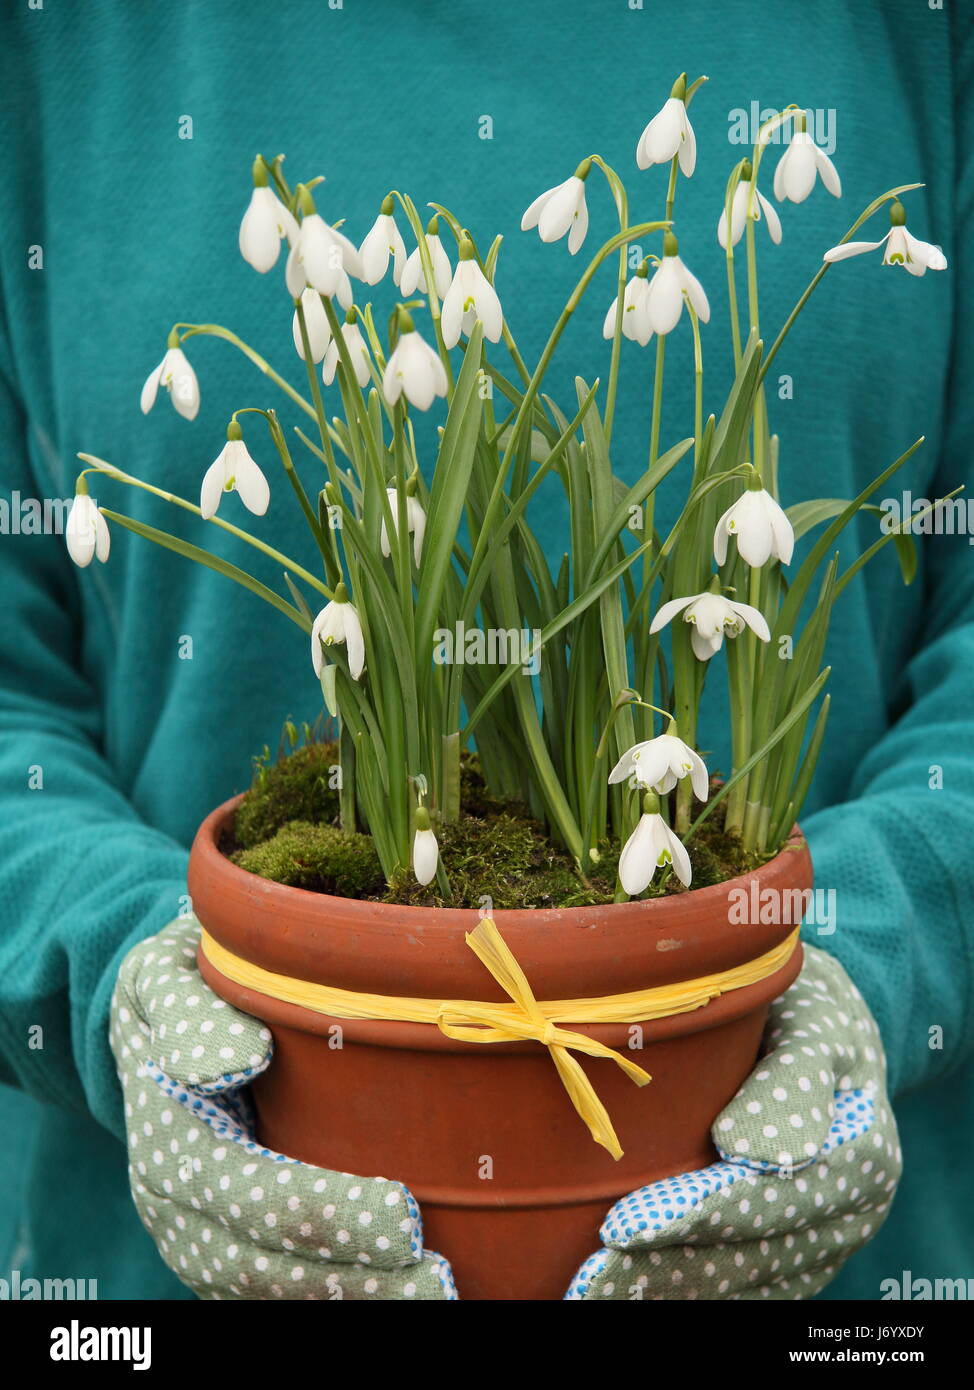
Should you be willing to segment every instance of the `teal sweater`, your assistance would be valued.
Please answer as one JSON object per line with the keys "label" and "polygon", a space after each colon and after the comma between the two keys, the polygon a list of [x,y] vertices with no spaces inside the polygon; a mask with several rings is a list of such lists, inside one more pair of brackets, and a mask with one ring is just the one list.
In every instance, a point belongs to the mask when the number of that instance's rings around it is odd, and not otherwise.
{"label": "teal sweater", "polygon": [[[665,173],[635,171],[635,140],[681,70],[712,76],[691,109],[700,148],[696,177],[680,183],[676,216],[682,254],[709,291],[715,316],[703,333],[709,409],[727,385],[726,289],[715,227],[728,171],[745,150],[733,141],[738,109],[796,103],[832,112],[842,203],[818,188],[804,205],[783,207],[784,243],[763,256],[763,321],[778,326],[822,257],[874,195],[899,182],[926,181],[908,200],[910,229],[943,245],[951,269],[917,280],[865,258],[832,268],[775,366],[794,388],[770,396],[785,500],[851,494],[922,432],[928,440],[901,480],[919,498],[973,481],[974,38],[956,3],[937,11],[916,0],[783,0],[774,7],[701,0],[663,7],[562,0],[400,0],[332,8],[321,0],[242,6],[219,0],[144,6],[93,0],[84,5],[10,6],[0,22],[0,84],[8,114],[0,197],[0,1100],[0,1274],[97,1278],[102,1297],[186,1298],[139,1225],[127,1191],[122,1105],[106,1034],[109,1000],[121,956],[180,911],[188,844],[202,815],[248,781],[250,754],[277,739],[283,717],[314,718],[320,706],[304,639],[229,583],[115,529],[110,564],[75,571],[59,537],[31,533],[30,501],[70,496],[81,448],[191,497],[220,446],[231,407],[288,403],[228,345],[196,338],[187,348],[201,378],[203,409],[189,426],[163,400],[143,419],[138,394],[174,319],[228,323],[301,386],[281,272],[260,278],[239,259],[235,243],[254,153],[286,151],[291,178],[327,173],[320,206],[360,240],[390,186],[448,204],[482,242],[504,232],[498,282],[511,326],[532,361],[581,266],[517,228],[523,208],[597,149],[624,173],[637,217],[661,216]],[[904,591],[889,552],[841,600],[830,641],[833,706],[828,742],[805,821],[821,886],[837,890],[836,932],[811,938],[840,957],[874,1009],[886,1041],[907,1169],[889,1224],[835,1283],[832,1294],[874,1300],[884,1277],[972,1275],[974,1204],[971,1200],[974,822],[974,571],[966,537],[926,539],[916,584]],[[652,356],[627,343],[615,441],[616,470],[635,479],[644,457]],[[572,375],[605,375],[601,321],[613,290],[607,269],[554,364],[554,394],[570,400]],[[98,500],[241,558],[236,543],[144,494],[102,484]],[[671,338],[664,444],[686,434],[692,414],[686,325]],[[291,500],[272,473],[273,504],[255,532],[313,563]],[[711,716],[700,741],[727,767],[717,660]],[[612,208],[593,174],[591,245],[612,232]],[[564,514],[552,493],[548,551],[561,554]]]}

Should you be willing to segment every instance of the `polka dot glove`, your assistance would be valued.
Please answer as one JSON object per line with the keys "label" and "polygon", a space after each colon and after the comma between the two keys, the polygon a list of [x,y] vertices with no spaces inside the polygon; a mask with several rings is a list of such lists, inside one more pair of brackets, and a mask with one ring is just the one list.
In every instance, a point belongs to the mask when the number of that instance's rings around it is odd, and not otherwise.
{"label": "polka dot glove", "polygon": [[902,1169],[897,1132],[885,1085],[885,1058],[876,1023],[843,967],[825,952],[806,945],[803,971],[790,989],[772,1005],[764,1057],[711,1130],[721,1160],[706,1168],[651,1184],[617,1201],[601,1229],[602,1247],[577,1272],[565,1299],[805,1299],[827,1286],[842,1264],[876,1232],[884,1220]]}
{"label": "polka dot glove", "polygon": [[195,960],[200,930],[194,921],[180,920],[133,949],[122,963],[112,1003],[111,1041],[124,1093],[132,1192],[141,1218],[169,1268],[201,1297],[213,1299],[450,1300],[457,1298],[448,1262],[423,1248],[420,1210],[404,1185],[382,1178],[364,1178],[307,1166],[255,1143],[247,1083],[270,1063],[273,1042],[268,1028],[219,999],[200,977]]}

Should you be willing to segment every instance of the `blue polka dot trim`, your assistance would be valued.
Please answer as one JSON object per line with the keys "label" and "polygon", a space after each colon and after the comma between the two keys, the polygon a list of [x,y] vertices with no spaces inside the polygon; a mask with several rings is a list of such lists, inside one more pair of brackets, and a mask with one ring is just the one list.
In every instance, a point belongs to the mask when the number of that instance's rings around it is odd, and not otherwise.
{"label": "blue polka dot trim", "polygon": [[[258,1144],[253,1137],[253,1130],[241,1123],[241,1112],[234,1113],[237,1097],[232,1093],[221,1096],[219,1100],[202,1093],[203,1088],[189,1087],[171,1078],[154,1063],[145,1062],[141,1069],[145,1076],[159,1086],[164,1093],[211,1129],[216,1137],[229,1140],[241,1146],[247,1153],[269,1159],[280,1164],[299,1165],[300,1161]],[[409,1237],[410,1250],[415,1257],[433,1253],[424,1250],[422,1222],[418,1202],[405,1184],[395,1183],[402,1193],[412,1227]],[[434,1255],[446,1269],[451,1285],[452,1278],[447,1261]],[[442,1271],[437,1271],[443,1281]]]}
{"label": "blue polka dot trim", "polygon": [[[791,1173],[800,1171],[799,1165],[787,1170],[768,1163],[726,1158],[705,1168],[654,1182],[619,1199],[610,1210],[600,1232],[603,1245],[620,1250],[649,1246],[658,1240],[666,1240],[669,1229],[708,1199],[741,1181],[753,1183],[755,1172],[776,1172],[786,1181]],[[836,1092],[834,1118],[826,1140],[817,1154],[801,1167],[822,1159],[866,1133],[874,1122],[874,1102],[865,1091]],[[576,1282],[587,1268],[587,1262],[576,1276]]]}

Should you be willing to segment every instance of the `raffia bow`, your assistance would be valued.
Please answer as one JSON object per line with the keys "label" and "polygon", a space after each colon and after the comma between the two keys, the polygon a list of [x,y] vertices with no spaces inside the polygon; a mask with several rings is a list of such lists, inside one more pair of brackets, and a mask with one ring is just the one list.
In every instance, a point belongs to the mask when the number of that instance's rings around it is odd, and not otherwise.
{"label": "raffia bow", "polygon": [[462,1008],[453,1003],[442,1003],[435,1020],[445,1036],[461,1041],[487,1044],[506,1041],[535,1040],[547,1047],[572,1104],[596,1141],[618,1160],[623,1152],[609,1115],[572,1050],[614,1061],[637,1086],[644,1086],[653,1079],[645,1070],[620,1053],[584,1034],[560,1027],[544,1014],[519,964],[495,924],[490,918],[482,920],[474,931],[465,935],[466,942],[517,1007],[513,1014],[508,1006],[463,1003]]}

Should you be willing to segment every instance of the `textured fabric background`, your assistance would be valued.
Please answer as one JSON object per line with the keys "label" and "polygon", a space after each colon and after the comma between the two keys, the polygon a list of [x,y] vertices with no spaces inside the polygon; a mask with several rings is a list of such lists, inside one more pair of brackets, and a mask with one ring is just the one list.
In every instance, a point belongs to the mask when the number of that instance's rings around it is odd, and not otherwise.
{"label": "textured fabric background", "polygon": [[[712,76],[692,107],[700,151],[697,175],[678,189],[681,252],[709,291],[715,316],[703,339],[711,401],[727,379],[723,260],[713,235],[728,170],[743,151],[726,140],[733,108],[795,102],[834,110],[842,204],[818,189],[803,206],[783,208],[784,245],[762,257],[764,321],[779,324],[819,260],[871,197],[897,182],[927,181],[908,201],[913,233],[942,243],[952,268],[919,281],[864,259],[833,268],[777,364],[794,379],[794,400],[770,402],[786,499],[850,494],[923,431],[929,440],[901,482],[922,497],[971,480],[972,139],[970,6],[934,10],[918,0],[753,4],[706,0],[633,12],[624,2],[349,0],[340,11],[313,0],[276,5],[194,0],[148,7],[94,0],[84,5],[8,6],[0,23],[0,81],[6,117],[0,204],[0,496],[68,496],[81,447],[191,495],[221,444],[229,408],[282,402],[231,348],[209,340],[190,344],[204,393],[200,417],[189,427],[163,401],[143,420],[137,395],[174,319],[227,322],[300,382],[280,275],[258,278],[236,255],[253,153],[286,150],[291,178],[327,173],[321,208],[361,239],[391,184],[451,205],[484,242],[504,232],[498,283],[514,333],[531,361],[581,267],[517,229],[522,208],[597,148],[625,174],[637,216],[659,216],[666,176],[634,169],[635,140],[681,69]],[[97,1276],[103,1296],[181,1297],[132,1211],[125,1178],[120,1096],[107,1041],[108,1001],[123,952],[179,912],[188,842],[202,814],[247,781],[250,754],[277,737],[283,716],[314,717],[319,705],[303,641],[217,577],[117,533],[109,566],[77,574],[56,537],[0,535],[0,1068],[5,1169],[0,1192],[11,1265],[38,1276]],[[837,931],[811,938],[841,958],[876,1013],[888,1052],[907,1173],[888,1226],[831,1291],[874,1299],[885,1276],[966,1276],[974,1243],[974,1210],[962,1155],[971,1141],[971,1063],[974,600],[970,552],[964,537],[923,545],[920,581],[905,593],[889,555],[842,599],[830,645],[834,700],[828,745],[806,820],[821,886],[838,890]],[[626,345],[615,467],[630,480],[644,467],[651,359]],[[565,399],[573,375],[605,372],[600,326],[612,289],[609,271],[559,353],[551,389]],[[268,516],[255,527],[271,543],[308,547],[279,480]],[[160,501],[115,490],[103,499],[152,523],[196,533]],[[714,767],[726,766],[718,672],[701,740]],[[667,400],[664,443],[687,433],[692,402],[678,391]],[[611,206],[592,177],[593,241],[611,231]],[[689,335],[680,331],[666,356],[670,384],[689,366]],[[550,551],[559,552],[563,506],[551,492]],[[944,789],[928,790],[930,765],[943,766]],[[193,637],[193,660],[176,659],[180,636]],[[44,791],[28,790],[28,769],[40,766]],[[43,247],[43,270],[28,268],[29,247]],[[481,116],[493,117],[493,140],[478,138]],[[28,1028],[40,1024],[44,1049],[28,1046]],[[184,115],[193,117],[193,140],[177,138]]]}

